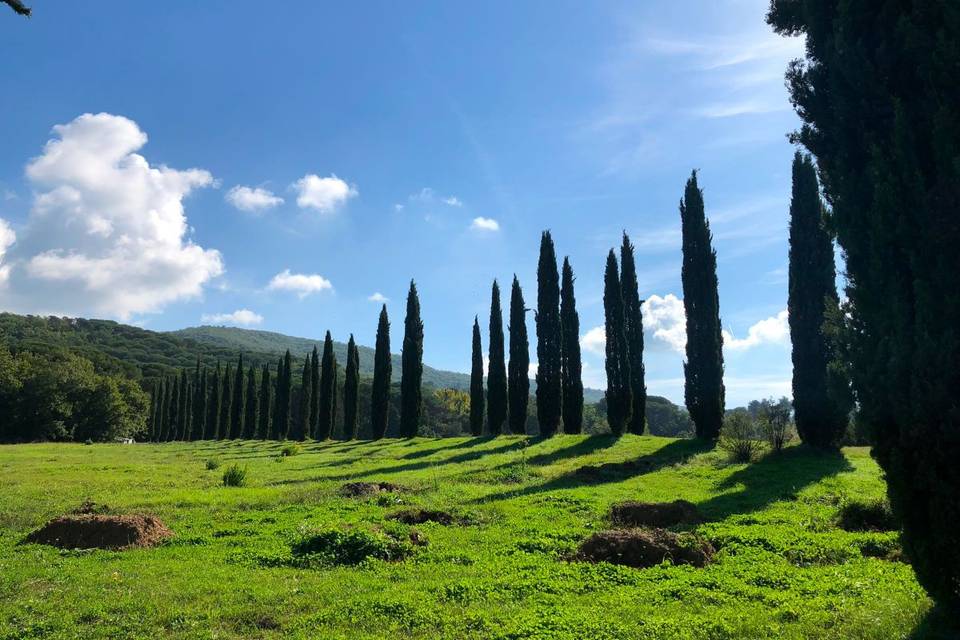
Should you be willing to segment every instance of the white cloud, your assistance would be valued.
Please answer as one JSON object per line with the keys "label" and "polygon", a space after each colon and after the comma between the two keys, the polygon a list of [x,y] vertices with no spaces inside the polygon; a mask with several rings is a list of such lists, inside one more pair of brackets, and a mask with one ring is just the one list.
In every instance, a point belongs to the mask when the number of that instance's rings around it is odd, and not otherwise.
{"label": "white cloud", "polygon": [[297,205],[301,208],[312,209],[325,214],[332,213],[341,206],[349,199],[358,195],[357,189],[332,173],[329,177],[321,177],[314,174],[308,174],[293,183],[292,188],[297,191]]}
{"label": "white cloud", "polygon": [[71,122],[53,127],[55,137],[47,142],[42,153],[27,164],[26,174],[36,195],[26,226],[11,254],[10,291],[4,303],[7,308],[24,312],[100,315],[128,320],[132,314],[160,311],[169,302],[200,296],[205,283],[224,272],[220,253],[192,243],[182,200],[195,189],[214,185],[212,174],[202,169],[177,170],[163,165],[151,166],[145,157],[136,152],[147,143],[147,135],[130,119],[105,113],[81,115]]}
{"label": "white cloud", "polygon": [[463,203],[460,199],[453,195],[445,196],[438,195],[435,190],[429,187],[424,187],[417,193],[409,196],[410,202],[418,202],[426,204],[433,204],[439,202],[454,207],[462,207]]}
{"label": "white cloud", "polygon": [[405,208],[403,204],[396,203],[395,205],[394,203],[394,210],[397,212],[402,212]]}
{"label": "white cloud", "polygon": [[203,314],[201,317],[201,322],[212,324],[221,325],[252,326],[262,324],[264,317],[246,308],[235,311],[231,313],[217,314]]}
{"label": "white cloud", "polygon": [[289,269],[285,269],[284,271],[275,275],[271,280],[268,286],[268,290],[280,290],[296,292],[301,300],[312,293],[333,289],[330,281],[318,274],[292,274]]}
{"label": "white cloud", "polygon": [[9,265],[4,264],[4,257],[7,251],[16,241],[16,235],[5,220],[0,219],[0,286],[3,286],[9,278],[10,269]]}
{"label": "white cloud", "polygon": [[645,333],[651,334],[654,339],[662,341],[673,350],[682,354],[685,353],[686,340],[686,321],[683,301],[673,294],[668,294],[664,296],[652,295],[642,304],[643,321]]}
{"label": "white cloud", "polygon": [[259,187],[254,188],[238,185],[230,189],[224,197],[231,204],[238,209],[249,212],[261,212],[268,209],[276,207],[284,202],[283,198],[277,196],[270,191]]}
{"label": "white cloud", "polygon": [[483,217],[475,217],[470,226],[471,230],[483,232],[494,232],[499,231],[500,227],[498,222],[495,219]]}
{"label": "white cloud", "polygon": [[454,196],[449,196],[451,197],[444,198],[443,201],[447,205],[455,207],[462,207],[463,203],[458,198]]}
{"label": "white cloud", "polygon": [[776,315],[757,322],[748,329],[747,337],[740,339],[735,338],[729,331],[723,330],[724,347],[735,350],[744,350],[764,344],[789,344],[788,310],[783,310]]}
{"label": "white cloud", "polygon": [[379,303],[385,303],[390,300],[380,292],[375,292],[367,298],[369,301]]}
{"label": "white cloud", "polygon": [[605,356],[605,344],[606,342],[605,327],[603,325],[592,328],[580,338],[581,349],[599,356]]}

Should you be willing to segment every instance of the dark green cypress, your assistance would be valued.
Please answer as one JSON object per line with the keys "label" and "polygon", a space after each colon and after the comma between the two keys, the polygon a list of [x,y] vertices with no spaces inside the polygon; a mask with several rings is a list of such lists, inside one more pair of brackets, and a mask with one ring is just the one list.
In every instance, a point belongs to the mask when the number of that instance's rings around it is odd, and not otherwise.
{"label": "dark green cypress", "polygon": [[499,435],[502,431],[508,412],[508,393],[503,324],[500,289],[496,279],[492,284],[489,326],[488,368],[487,381],[488,397],[487,418],[488,430],[491,435]]}
{"label": "dark green cypress", "polygon": [[309,422],[308,437],[316,437],[320,409],[319,408],[320,368],[320,359],[317,347],[315,344],[310,357],[310,401],[309,405],[310,417]]}
{"label": "dark green cypress", "polygon": [[173,398],[173,393],[176,379],[168,376],[165,385],[165,390],[163,416],[163,427],[161,437],[162,442],[171,440],[172,426],[175,419],[175,404]]}
{"label": "dark green cypress", "polygon": [[403,344],[402,351],[400,432],[403,437],[415,437],[418,432],[422,409],[423,338],[424,329],[420,314],[420,304],[415,282],[411,280],[408,293]]}
{"label": "dark green cypress", "polygon": [[301,382],[298,399],[298,409],[297,414],[291,428],[290,439],[301,441],[305,440],[309,435],[310,407],[311,398],[310,393],[311,386],[310,379],[310,359],[308,355],[305,359],[301,374]]}
{"label": "dark green cypress", "polygon": [[606,333],[605,364],[607,380],[606,400],[607,404],[607,421],[612,432],[616,435],[622,434],[631,417],[632,405],[630,382],[630,366],[628,346],[625,329],[623,302],[619,271],[615,254],[612,248],[608,254],[605,270],[604,285],[605,335]]}
{"label": "dark green cypress", "polygon": [[480,329],[477,316],[475,316],[472,337],[472,363],[470,387],[470,426],[472,435],[477,436],[482,435],[484,418],[484,382],[483,361]]}
{"label": "dark green cypress", "polygon": [[514,275],[511,293],[509,331],[510,341],[509,348],[510,358],[508,366],[509,425],[512,433],[522,435],[526,433],[527,411],[529,399],[529,346],[525,315],[526,311],[524,299],[518,278]]}
{"label": "dark green cypress", "polygon": [[178,414],[179,419],[178,428],[178,439],[184,441],[188,439],[191,424],[190,420],[192,409],[191,400],[191,393],[187,371],[186,369],[182,369],[180,379],[180,406]]}
{"label": "dark green cypress", "polygon": [[204,372],[201,368],[201,363],[199,355],[197,358],[193,382],[192,411],[191,440],[199,440],[203,438],[206,406],[206,391],[204,381]]}
{"label": "dark green cypress", "polygon": [[256,437],[256,433],[258,422],[258,393],[256,383],[256,374],[254,366],[252,364],[248,370],[247,377],[246,396],[243,422],[244,428],[242,436],[245,439],[252,439]]}
{"label": "dark green cypress", "polygon": [[232,386],[231,415],[230,413],[230,439],[238,439],[243,436],[244,428],[244,420],[245,399],[244,392],[245,388],[244,381],[244,372],[243,357],[241,352],[238,359],[238,364]]}
{"label": "dark green cypress", "polygon": [[282,405],[280,408],[280,428],[278,434],[278,439],[285,439],[289,436],[290,429],[292,390],[292,356],[288,349],[283,356],[283,374],[279,381],[282,387]]}
{"label": "dark green cypress", "polygon": [[219,419],[221,398],[220,385],[221,371],[219,361],[208,384],[209,392],[207,409],[206,428],[205,439],[210,440],[216,440],[220,438],[219,429]]}
{"label": "dark green cypress", "polygon": [[175,374],[171,380],[171,385],[172,389],[168,417],[168,430],[166,436],[166,441],[174,441],[178,439],[179,433],[180,390],[179,377]]}
{"label": "dark green cypress", "polygon": [[158,405],[156,411],[157,419],[154,431],[154,441],[159,442],[163,441],[164,436],[166,413],[166,386],[165,381],[162,377],[158,384],[157,401]]}
{"label": "dark green cypress", "polygon": [[335,377],[336,369],[336,361],[331,333],[327,331],[325,337],[321,360],[318,429],[314,437],[318,440],[327,440],[332,437],[335,413],[335,405],[336,381]]}
{"label": "dark green cypress", "polygon": [[562,416],[564,432],[568,434],[576,434],[582,432],[583,418],[583,392],[581,351],[579,339],[580,326],[574,291],[574,276],[568,258],[564,258],[561,281],[561,348],[562,406]]}
{"label": "dark green cypress", "polygon": [[286,437],[286,430],[281,426],[287,424],[281,419],[282,407],[283,384],[282,380],[284,376],[284,360],[282,356],[278,358],[276,378],[274,383],[273,398],[272,426],[270,435],[272,439],[281,440]]}
{"label": "dark green cypress", "polygon": [[150,415],[148,435],[148,441],[155,441],[159,418],[158,414],[159,410],[159,405],[158,400],[160,389],[160,383],[158,382],[152,387],[150,399]]}
{"label": "dark green cypress", "polygon": [[227,439],[231,437],[231,426],[230,419],[232,407],[233,393],[232,382],[233,384],[233,373],[231,365],[229,363],[221,380],[221,393],[220,414],[218,418],[219,439]]}
{"label": "dark green cypress", "polygon": [[269,367],[267,364],[263,364],[261,372],[259,403],[259,413],[255,437],[259,439],[270,439],[271,435],[272,413],[272,387]]}
{"label": "dark green cypress", "polygon": [[552,436],[558,429],[562,413],[562,360],[560,306],[560,282],[554,245],[549,230],[542,233],[537,274],[538,287],[537,308],[535,315],[537,338],[537,353],[538,363],[536,379],[537,414],[541,436]]}
{"label": "dark green cypress", "polygon": [[694,424],[697,437],[712,440],[718,438],[723,421],[725,409],[724,397],[722,340],[715,252],[712,247],[712,235],[705,215],[703,195],[697,184],[697,174],[694,170],[686,185],[684,196],[680,204],[683,260],[682,279],[686,317],[686,361],[684,365],[686,406]]}
{"label": "dark green cypress", "polygon": [[381,439],[386,434],[390,400],[390,388],[392,372],[392,362],[390,350],[390,326],[385,303],[380,312],[376,336],[374,362],[374,371],[371,392],[371,419],[372,435],[374,439]]}
{"label": "dark green cypress", "polygon": [[623,304],[624,330],[628,348],[628,355],[630,366],[630,384],[632,403],[631,416],[626,429],[631,433],[639,435],[644,432],[646,423],[646,399],[645,370],[643,357],[644,343],[644,335],[642,311],[642,300],[640,299],[635,262],[634,247],[624,230],[621,248],[620,278]]}
{"label": "dark green cypress", "polygon": [[344,440],[351,440],[356,438],[359,414],[359,350],[351,333],[347,347],[347,359],[345,371],[343,416],[344,424]]}

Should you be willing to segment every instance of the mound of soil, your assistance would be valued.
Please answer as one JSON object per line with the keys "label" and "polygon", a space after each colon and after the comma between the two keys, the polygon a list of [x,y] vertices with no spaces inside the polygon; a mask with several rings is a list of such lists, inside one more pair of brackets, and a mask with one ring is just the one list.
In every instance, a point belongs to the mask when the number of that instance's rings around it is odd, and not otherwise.
{"label": "mound of soil", "polygon": [[610,519],[616,526],[627,527],[667,527],[682,524],[698,524],[704,521],[695,505],[685,500],[677,500],[669,503],[650,503],[634,501],[625,502],[613,505],[610,512]]}
{"label": "mound of soil", "polygon": [[582,542],[574,559],[592,562],[606,562],[638,568],[647,568],[661,564],[664,560],[669,559],[675,564],[688,564],[700,568],[710,562],[715,551],[709,542],[659,529],[625,529],[597,532]]}
{"label": "mound of soil", "polygon": [[341,485],[340,494],[346,497],[361,497],[372,496],[382,492],[401,492],[404,490],[402,486],[387,482],[352,482]]}
{"label": "mound of soil", "polygon": [[456,523],[456,518],[451,514],[445,511],[424,509],[405,509],[392,514],[388,516],[389,519],[394,520],[410,525],[422,524],[428,522],[434,522],[443,525],[450,525]]}
{"label": "mound of soil", "polygon": [[85,549],[96,548],[118,550],[140,547],[148,547],[156,545],[174,534],[155,516],[79,514],[58,517],[46,523],[43,527],[27,536],[26,542],[44,544],[66,549]]}

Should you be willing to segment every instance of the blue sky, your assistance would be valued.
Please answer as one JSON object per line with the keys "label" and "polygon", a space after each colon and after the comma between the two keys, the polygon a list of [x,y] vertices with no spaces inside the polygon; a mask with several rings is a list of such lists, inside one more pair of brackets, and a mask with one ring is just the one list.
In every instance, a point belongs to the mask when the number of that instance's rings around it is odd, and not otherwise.
{"label": "blue sky", "polygon": [[792,148],[784,135],[797,126],[782,80],[787,61],[802,54],[802,42],[777,37],[763,24],[766,0],[617,3],[520,2],[352,3],[209,1],[157,2],[36,0],[30,21],[0,10],[0,40],[13,55],[0,90],[0,310],[113,318],[160,331],[216,322],[318,338],[327,330],[372,346],[380,298],[388,299],[395,346],[401,343],[403,303],[410,277],[419,283],[425,328],[425,361],[433,367],[469,371],[471,319],[478,313],[485,331],[491,281],[518,275],[532,308],[539,232],[551,228],[559,255],[569,255],[577,276],[587,386],[603,388],[602,273],[606,253],[625,228],[636,244],[641,296],[647,299],[647,382],[650,392],[682,402],[682,317],[678,202],[691,169],[698,168],[717,249],[729,404],[789,393],[790,355],[785,328],[788,204]]}

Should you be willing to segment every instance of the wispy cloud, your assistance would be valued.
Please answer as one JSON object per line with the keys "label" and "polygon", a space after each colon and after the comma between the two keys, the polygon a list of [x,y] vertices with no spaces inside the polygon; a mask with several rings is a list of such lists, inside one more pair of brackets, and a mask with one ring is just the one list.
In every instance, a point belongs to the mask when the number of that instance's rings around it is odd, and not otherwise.
{"label": "wispy cloud", "polygon": [[475,217],[471,223],[470,228],[471,230],[479,232],[496,232],[500,230],[500,226],[497,220],[491,218],[481,217]]}

